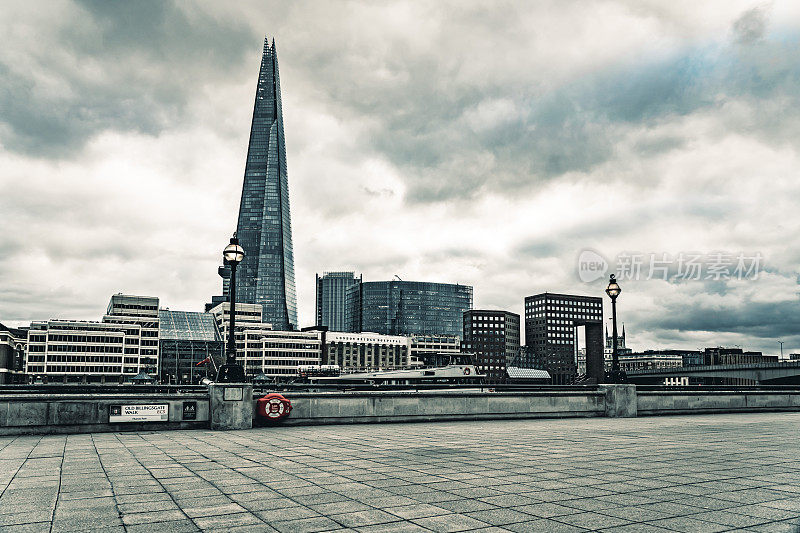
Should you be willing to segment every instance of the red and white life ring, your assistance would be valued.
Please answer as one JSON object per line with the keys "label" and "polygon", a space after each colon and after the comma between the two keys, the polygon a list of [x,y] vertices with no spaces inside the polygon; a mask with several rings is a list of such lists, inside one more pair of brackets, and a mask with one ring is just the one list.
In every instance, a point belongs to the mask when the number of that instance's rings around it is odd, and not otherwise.
{"label": "red and white life ring", "polygon": [[292,410],[291,402],[280,394],[276,393],[271,393],[261,398],[257,402],[257,412],[261,417],[271,421],[278,421],[288,416]]}
{"label": "red and white life ring", "polygon": [[463,370],[463,374],[465,375],[469,375],[471,371],[469,367],[465,367]]}

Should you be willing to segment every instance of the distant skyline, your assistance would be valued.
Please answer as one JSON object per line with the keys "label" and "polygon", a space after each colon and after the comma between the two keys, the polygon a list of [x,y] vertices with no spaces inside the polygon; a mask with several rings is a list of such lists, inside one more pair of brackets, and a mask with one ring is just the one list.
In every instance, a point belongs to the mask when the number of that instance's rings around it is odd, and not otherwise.
{"label": "distant skyline", "polygon": [[279,47],[299,326],[314,324],[314,273],[340,270],[362,272],[366,281],[401,279],[473,285],[475,307],[522,312],[524,297],[546,291],[601,296],[608,276],[584,283],[576,270],[580,254],[589,249],[613,263],[620,256],[761,255],[758,279],[624,278],[617,308],[633,349],[736,345],[770,354],[800,352],[800,249],[794,245],[800,226],[800,53],[800,3],[731,0],[704,2],[404,2],[331,4],[315,2],[172,3],[8,2],[0,26],[4,39],[0,62],[0,322],[13,326],[51,317],[98,320],[113,292],[160,296],[162,307],[198,311],[221,284],[216,272],[222,250],[236,226],[256,78],[264,35],[274,36]]}

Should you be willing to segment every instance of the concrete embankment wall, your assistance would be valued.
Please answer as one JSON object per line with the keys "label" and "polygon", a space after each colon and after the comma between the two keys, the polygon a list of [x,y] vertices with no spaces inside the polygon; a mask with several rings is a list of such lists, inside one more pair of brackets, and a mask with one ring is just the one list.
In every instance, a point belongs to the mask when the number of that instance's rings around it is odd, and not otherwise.
{"label": "concrete embankment wall", "polygon": [[[282,424],[297,425],[505,419],[524,418],[614,417],[743,412],[800,411],[800,390],[764,391],[735,390],[725,391],[682,390],[672,391],[637,391],[634,385],[602,385],[595,388],[577,388],[573,390],[508,392],[455,391],[451,392],[364,392],[286,393],[293,406],[292,414]],[[121,393],[117,394],[0,394],[0,434],[81,433],[85,432],[207,428],[212,427],[242,428],[250,425],[213,424],[215,411],[218,417],[227,410],[239,411],[223,393],[211,401],[208,392],[174,394]],[[112,406],[168,404],[168,420],[161,422],[109,422]],[[244,394],[241,411],[251,417],[249,396]]]}
{"label": "concrete embankment wall", "polygon": [[794,391],[716,391],[712,392],[704,391],[638,391],[637,396],[637,416],[644,416],[746,412],[771,411],[800,411],[800,390]]}
{"label": "concrete embankment wall", "polygon": [[477,393],[416,392],[412,393],[349,393],[287,394],[292,404],[292,414],[284,423],[298,425],[354,423],[371,423],[522,418],[591,417],[606,416],[606,400],[604,391],[592,391],[569,392]]}
{"label": "concrete embankment wall", "polygon": [[[111,394],[62,395],[52,394],[38,394],[0,395],[0,435],[5,434],[83,433],[89,432],[202,428],[209,427],[209,394],[186,394],[178,395],[146,394],[134,395]],[[168,404],[168,420],[163,422],[136,422],[114,423],[109,422],[109,415],[112,406],[138,404]],[[194,404],[194,420],[184,420],[184,407],[186,403]]]}

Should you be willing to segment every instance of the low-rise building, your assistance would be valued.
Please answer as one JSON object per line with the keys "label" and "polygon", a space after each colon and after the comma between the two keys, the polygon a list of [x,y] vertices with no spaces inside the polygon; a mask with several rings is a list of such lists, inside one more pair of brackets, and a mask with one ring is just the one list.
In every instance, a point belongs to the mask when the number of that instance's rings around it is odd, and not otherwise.
{"label": "low-rise building", "polygon": [[670,354],[654,352],[652,353],[631,353],[619,355],[620,370],[627,372],[638,370],[643,370],[667,368],[678,368],[683,367],[683,357],[679,354]]}
{"label": "low-rise building", "polygon": [[[194,384],[204,377],[212,376],[211,370],[224,362],[224,344],[213,315],[206,313],[161,309],[159,313],[159,379],[161,383],[178,384]],[[209,358],[214,363],[200,368],[196,364]]]}
{"label": "low-rise building", "polygon": [[27,332],[25,329],[8,327],[0,323],[0,384],[25,383],[24,355],[27,338]]}
{"label": "low-rise building", "polygon": [[[125,374],[144,372],[157,379],[159,364],[159,299],[156,297],[127,295],[119,293],[111,297],[106,313],[103,317],[102,322],[111,324],[126,325],[135,325],[139,327],[138,339],[132,337],[126,340],[130,345],[126,344],[124,364],[125,364]],[[134,346],[135,341],[137,350],[128,350]]]}
{"label": "low-rise building", "polygon": [[29,379],[35,381],[92,382],[122,382],[130,379],[145,369],[139,367],[139,342],[141,338],[141,329],[139,325],[65,320],[34,321],[28,332],[25,371]]}
{"label": "low-rise building", "polygon": [[410,356],[411,366],[423,366],[428,364],[428,362],[434,358],[441,359],[440,357],[433,357],[448,354],[461,354],[461,341],[458,336],[448,335],[411,335]]}
{"label": "low-rise building", "polygon": [[27,344],[25,356],[25,371],[29,380],[76,382],[127,382],[141,373],[157,378],[159,369],[159,300],[155,297],[115,294],[111,298],[102,322],[54,319],[33,322],[27,333]]}
{"label": "low-rise building", "polygon": [[764,356],[762,352],[750,351],[745,351],[740,348],[712,347],[703,349],[704,365],[737,364],[751,364],[778,361],[775,357]]}
{"label": "low-rise building", "polygon": [[237,327],[237,345],[243,348],[241,352],[237,351],[237,356],[240,357],[239,363],[243,365],[246,375],[251,378],[261,375],[280,381],[287,381],[293,379],[297,374],[298,366],[307,365],[320,365],[322,357],[322,340],[324,332],[320,331],[275,331],[247,326]]}
{"label": "low-rise building", "polygon": [[[237,303],[235,308],[236,312],[235,321],[237,326],[245,323],[252,324],[263,324],[262,320],[263,306],[259,304]],[[230,302],[223,302],[211,308],[208,312],[214,317],[221,335],[226,343],[228,336],[228,327],[230,320]],[[272,329],[271,324],[264,324],[268,329]]]}
{"label": "low-rise building", "polygon": [[406,368],[410,366],[411,338],[404,336],[396,336],[365,332],[360,333],[326,332],[323,353],[323,364],[332,365],[338,365],[345,371],[358,371],[384,369]]}

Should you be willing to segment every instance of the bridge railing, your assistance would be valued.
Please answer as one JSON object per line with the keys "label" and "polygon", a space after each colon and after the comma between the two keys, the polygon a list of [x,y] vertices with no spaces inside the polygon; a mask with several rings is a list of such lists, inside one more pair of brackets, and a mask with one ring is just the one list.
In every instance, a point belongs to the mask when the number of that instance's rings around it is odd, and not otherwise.
{"label": "bridge railing", "polygon": [[658,392],[662,391],[681,392],[704,392],[708,393],[719,392],[723,392],[727,393],[732,392],[756,392],[760,391],[785,392],[795,392],[800,391],[800,385],[661,385],[646,385],[636,384],[636,388],[637,392]]}
{"label": "bridge railing", "polygon": [[660,374],[670,374],[686,372],[703,372],[725,370],[744,370],[767,369],[794,368],[800,367],[800,361],[787,361],[783,362],[759,363],[747,363],[729,364],[707,365],[685,366],[675,367],[639,369],[626,370],[627,375]]}

